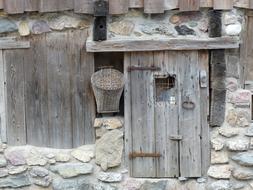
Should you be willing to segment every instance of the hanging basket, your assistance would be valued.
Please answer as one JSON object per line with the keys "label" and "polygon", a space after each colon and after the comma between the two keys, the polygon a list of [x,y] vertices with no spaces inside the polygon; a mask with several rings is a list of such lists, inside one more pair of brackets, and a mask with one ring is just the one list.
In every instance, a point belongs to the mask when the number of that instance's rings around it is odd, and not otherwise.
{"label": "hanging basket", "polygon": [[101,69],[93,74],[91,78],[92,87],[93,89],[97,105],[97,112],[100,113],[108,113],[119,112],[119,106],[120,98],[122,94],[124,86],[124,75],[120,72],[114,69]]}

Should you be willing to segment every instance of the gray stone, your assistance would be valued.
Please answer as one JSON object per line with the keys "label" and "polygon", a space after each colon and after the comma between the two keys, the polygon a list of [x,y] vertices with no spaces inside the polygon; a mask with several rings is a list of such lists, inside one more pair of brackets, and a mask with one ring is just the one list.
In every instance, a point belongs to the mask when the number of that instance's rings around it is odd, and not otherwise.
{"label": "gray stone", "polygon": [[224,24],[227,25],[233,24],[237,23],[238,20],[236,14],[228,12],[228,14],[227,12],[224,16]]}
{"label": "gray stone", "polygon": [[1,178],[0,181],[0,188],[18,188],[22,187],[29,186],[31,185],[31,181],[30,181],[28,176],[24,174],[20,175],[14,176],[10,176],[6,178]]}
{"label": "gray stone", "polygon": [[59,162],[68,162],[70,159],[70,155],[63,153],[58,153],[55,158],[56,161]]}
{"label": "gray stone", "polygon": [[228,110],[228,112],[226,116],[226,120],[228,124],[234,127],[235,125],[236,127],[237,119],[237,113],[235,109],[232,109]]}
{"label": "gray stone", "polygon": [[8,172],[9,171],[5,168],[0,168],[0,178],[1,178],[5,177],[9,175]]}
{"label": "gray stone", "polygon": [[245,151],[249,149],[249,140],[244,140],[238,139],[240,140],[232,140],[227,142],[227,148],[231,151]]}
{"label": "gray stone", "polygon": [[49,17],[48,18],[49,27],[54,30],[62,30],[66,28],[78,28],[81,21],[79,18],[77,18],[66,15],[65,15],[54,14]]}
{"label": "gray stone", "polygon": [[96,146],[96,151],[95,155],[96,159],[96,163],[101,166],[103,170],[107,170],[109,168],[118,166],[121,164],[123,148],[123,132],[117,129],[111,131],[109,131],[98,140],[97,139]]}
{"label": "gray stone", "polygon": [[233,24],[226,26],[225,30],[226,34],[231,36],[235,36],[240,34],[242,30],[242,25],[239,23],[235,24]]}
{"label": "gray stone", "polygon": [[2,155],[0,155],[0,167],[5,167],[7,164],[7,162],[4,156]]}
{"label": "gray stone", "polygon": [[173,28],[168,26],[165,24],[145,24],[141,25],[141,28],[140,28],[142,32],[149,35],[158,34],[162,35],[173,36],[175,33]]}
{"label": "gray stone", "polygon": [[40,34],[50,32],[51,30],[47,22],[43,20],[38,20],[34,22],[32,26],[32,30],[31,30],[33,34]]}
{"label": "gray stone", "polygon": [[33,167],[30,171],[30,175],[33,177],[44,177],[48,175],[49,175],[49,171],[45,168],[37,166]]}
{"label": "gray stone", "polygon": [[226,78],[226,89],[230,91],[231,92],[235,92],[238,88],[239,84],[238,86],[238,80],[235,78]]}
{"label": "gray stone", "polygon": [[210,166],[210,168],[209,168],[207,173],[208,175],[209,176],[216,179],[229,179],[231,176],[232,167],[229,165],[212,165],[214,166]]}
{"label": "gray stone", "polygon": [[143,185],[142,183],[140,190],[166,190],[167,182],[168,181],[164,181],[154,182],[153,183],[148,181],[145,181]]}
{"label": "gray stone", "polygon": [[33,183],[37,185],[43,187],[47,187],[51,185],[49,184],[51,184],[53,179],[52,178],[51,176],[46,176],[41,178],[39,177],[33,178],[31,179]]}
{"label": "gray stone", "polygon": [[228,153],[224,151],[211,151],[211,164],[224,164],[229,162]]}
{"label": "gray stone", "polygon": [[219,134],[221,134],[223,136],[228,138],[236,136],[239,134],[239,130],[240,129],[227,126],[223,126],[225,127],[221,127],[219,130]]}
{"label": "gray stone", "polygon": [[105,173],[106,172],[101,172],[99,173],[97,178],[101,181],[106,182],[118,182],[122,181],[122,174],[120,173],[109,172]]}
{"label": "gray stone", "polygon": [[228,102],[231,103],[236,104],[234,105],[241,106],[250,105],[251,97],[251,91],[249,90],[242,89],[238,89],[238,90],[234,92],[229,94],[228,98]]}
{"label": "gray stone", "polygon": [[51,171],[56,172],[61,176],[64,178],[68,178],[75,177],[80,175],[91,174],[93,171],[93,166],[92,164],[84,163],[66,163],[64,164],[60,164],[55,166],[51,166],[50,169]]}
{"label": "gray stone", "polygon": [[28,167],[27,169],[27,166],[18,166],[16,167],[12,167],[8,168],[9,172],[9,174],[14,175],[18,174],[23,173],[26,171],[27,171]]}
{"label": "gray stone", "polygon": [[207,179],[208,178],[202,177],[201,178],[197,178],[197,183],[206,183]]}
{"label": "gray stone", "polygon": [[232,173],[233,177],[239,180],[249,180],[253,179],[253,172],[252,170],[237,168],[238,169],[234,169]]}
{"label": "gray stone", "polygon": [[105,117],[101,118],[96,118],[94,123],[94,127],[97,128],[105,127],[107,130],[118,129],[123,127],[124,123],[124,119],[121,117]]}
{"label": "gray stone", "polygon": [[5,19],[1,18],[0,21],[0,33],[14,32],[18,30],[18,28],[15,22],[11,20],[7,19]]}
{"label": "gray stone", "polygon": [[13,165],[16,166],[21,165],[25,165],[26,163],[25,157],[24,157],[22,152],[17,150],[15,150],[13,151],[7,152],[5,155],[6,159]]}
{"label": "gray stone", "polygon": [[71,154],[73,157],[80,161],[85,163],[90,161],[94,156],[95,147],[92,145],[88,145],[80,147],[79,148],[72,151]]}
{"label": "gray stone", "polygon": [[44,156],[40,155],[38,154],[40,153],[32,153],[27,157],[26,161],[27,163],[27,165],[32,166],[43,166],[47,164],[47,160]]}
{"label": "gray stone", "polygon": [[232,159],[237,162],[241,165],[246,166],[253,166],[253,153],[247,152],[243,152],[245,153],[239,153],[233,156]]}
{"label": "gray stone", "polygon": [[212,147],[215,151],[219,151],[223,149],[224,145],[224,143],[222,139],[218,138],[215,138],[211,140],[211,143]]}
{"label": "gray stone", "polygon": [[247,129],[246,133],[244,134],[249,137],[253,137],[253,126],[251,124],[251,127]]}
{"label": "gray stone", "polygon": [[226,180],[218,180],[220,181],[216,181],[208,185],[207,190],[231,190],[232,187],[231,186],[230,182]]}
{"label": "gray stone", "polygon": [[179,35],[196,35],[195,31],[193,29],[189,28],[185,25],[181,25],[179,26],[175,26],[175,30],[177,31]]}
{"label": "gray stone", "polygon": [[235,190],[239,190],[244,188],[246,186],[242,183],[236,182],[232,184],[232,189]]}
{"label": "gray stone", "polygon": [[123,21],[118,21],[111,23],[110,23],[109,27],[109,31],[115,34],[126,36],[130,36],[132,33],[134,29],[135,25],[133,22],[125,20],[121,20]]}

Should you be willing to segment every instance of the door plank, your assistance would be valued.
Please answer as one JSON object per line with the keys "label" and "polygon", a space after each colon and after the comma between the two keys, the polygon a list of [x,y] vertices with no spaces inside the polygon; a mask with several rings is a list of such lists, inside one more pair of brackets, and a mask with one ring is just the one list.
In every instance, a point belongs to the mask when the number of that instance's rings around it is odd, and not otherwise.
{"label": "door plank", "polygon": [[25,2],[25,11],[29,12],[30,11],[38,11],[39,9],[39,0],[25,0],[24,4]]}
{"label": "door plank", "polygon": [[180,11],[198,11],[200,7],[200,0],[179,0],[179,7]]}
{"label": "door plank", "polygon": [[26,55],[24,58],[24,67],[26,90],[25,88],[26,106],[25,105],[26,113],[27,141],[28,145],[29,144],[37,146],[49,146],[49,124],[48,119],[49,121],[48,110],[48,95],[47,64],[47,60],[46,39],[44,34],[39,36],[35,36],[30,39],[32,47],[26,51]]}
{"label": "door plank", "polygon": [[129,8],[140,8],[144,7],[144,0],[129,0]]}
{"label": "door plank", "polygon": [[[133,152],[154,153],[155,151],[155,143],[154,118],[152,117],[154,114],[153,86],[153,82],[152,71],[131,71],[131,86],[132,108],[132,116],[131,114],[132,122],[132,138]],[[156,177],[156,158],[136,158],[132,160],[132,177]],[[153,52],[142,52],[140,53],[132,53],[131,58],[131,66],[153,66]]]}
{"label": "door plank", "polygon": [[42,12],[53,12],[58,11],[58,0],[40,0],[39,7],[39,11]]}
{"label": "door plank", "polygon": [[176,9],[179,7],[179,0],[165,0],[165,10],[169,10]]}
{"label": "door plank", "polygon": [[109,13],[112,14],[124,14],[128,12],[129,2],[129,0],[109,0]]}
{"label": "door plank", "polygon": [[[168,95],[166,95],[166,101],[155,101],[155,117],[156,151],[162,153],[162,157],[157,160],[157,177],[179,177],[179,161],[178,154],[179,156],[178,147],[179,144],[178,141],[169,140],[169,136],[174,135],[178,135],[178,104],[170,104],[170,98],[174,96],[177,101],[178,99],[178,88],[176,83],[175,87],[168,90]],[[176,61],[177,56],[176,52],[172,51],[166,51],[164,52],[154,52],[154,60],[155,66],[162,68],[162,71],[153,73],[156,75],[173,74],[177,75],[177,59]]]}
{"label": "door plank", "polygon": [[0,9],[3,9],[4,7],[4,0],[0,0]]}
{"label": "door plank", "polygon": [[213,7],[213,0],[200,0],[200,7]]}
{"label": "door plank", "polygon": [[6,113],[6,74],[4,62],[3,57],[3,53],[1,49],[0,52],[0,128],[1,138],[0,142],[7,142],[6,131],[7,130],[6,121],[7,114]]}
{"label": "door plank", "polygon": [[223,1],[217,0],[213,0],[213,8],[217,10],[228,10],[233,9],[233,1],[231,0],[221,0]]}
{"label": "door plank", "polygon": [[4,0],[4,7],[5,13],[6,11],[9,15],[10,14],[24,13],[24,0]]}
{"label": "door plank", "polygon": [[24,61],[25,50],[4,50],[4,60],[6,64],[7,88],[7,116],[8,116],[7,120],[7,124],[8,128],[7,135],[8,144],[13,145],[26,145],[26,135],[25,112],[25,101],[24,92],[25,88],[24,79]]}
{"label": "door plank", "polygon": [[73,10],[74,8],[74,0],[58,0],[58,11],[60,11]]}
{"label": "door plank", "polygon": [[164,0],[144,0],[144,12],[147,13],[151,13],[149,14],[156,13],[164,13],[165,7],[165,5]]}
{"label": "door plank", "polygon": [[74,0],[74,10],[76,13],[80,13],[93,14],[94,10],[93,4],[93,0]]}
{"label": "door plank", "polygon": [[[201,155],[200,138],[201,134],[200,121],[200,102],[199,79],[199,73],[197,68],[198,60],[198,51],[182,51],[178,53],[179,74],[178,72],[180,88],[179,91],[180,95],[179,106],[179,134],[183,136],[182,142],[180,140],[180,172],[182,177],[201,177]],[[189,101],[189,109],[183,107],[186,101]],[[193,104],[192,106],[191,101]]]}
{"label": "door plank", "polygon": [[71,113],[71,102],[70,95],[71,97],[70,82],[70,68],[72,63],[69,60],[67,54],[68,39],[66,33],[54,32],[56,33],[48,33],[46,37],[47,43],[47,74],[49,83],[48,84],[48,101],[49,123],[50,127],[49,132],[49,142],[51,147],[58,148],[72,148],[72,136]]}

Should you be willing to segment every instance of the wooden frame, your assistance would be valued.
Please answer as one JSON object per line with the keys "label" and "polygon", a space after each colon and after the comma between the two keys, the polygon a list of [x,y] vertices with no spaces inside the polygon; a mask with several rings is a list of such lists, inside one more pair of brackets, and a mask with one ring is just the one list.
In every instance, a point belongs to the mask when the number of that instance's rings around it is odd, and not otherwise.
{"label": "wooden frame", "polygon": [[134,40],[130,39],[122,40],[110,40],[99,42],[95,42],[90,39],[87,40],[86,45],[87,52],[121,52],[144,51],[150,51],[173,50],[198,50],[203,49],[201,50],[208,49],[230,49],[239,48],[240,41],[238,37],[222,37],[220,38],[209,38],[205,39],[191,38],[182,38],[174,39],[170,38],[160,39],[138,39]]}
{"label": "wooden frame", "polygon": [[28,41],[17,41],[16,38],[8,37],[4,38],[0,38],[0,50],[3,49],[17,49],[30,48],[30,42]]}

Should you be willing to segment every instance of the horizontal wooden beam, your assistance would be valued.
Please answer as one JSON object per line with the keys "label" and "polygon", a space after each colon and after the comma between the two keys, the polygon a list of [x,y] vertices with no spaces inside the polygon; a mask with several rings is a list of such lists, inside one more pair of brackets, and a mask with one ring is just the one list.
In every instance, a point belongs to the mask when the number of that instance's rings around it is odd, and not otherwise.
{"label": "horizontal wooden beam", "polygon": [[100,42],[96,42],[89,39],[87,40],[86,45],[87,52],[120,52],[143,51],[149,51],[172,50],[188,50],[211,49],[230,49],[239,48],[240,41],[238,37],[223,37],[219,38],[207,38],[203,39],[197,38],[186,38],[168,39],[170,38],[164,39],[135,39],[109,40]]}
{"label": "horizontal wooden beam", "polygon": [[8,38],[0,38],[0,49],[15,49],[30,48],[30,42],[28,41],[18,41],[14,38],[10,38],[6,37]]}

